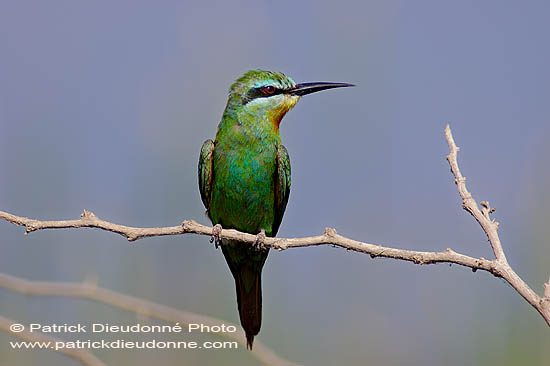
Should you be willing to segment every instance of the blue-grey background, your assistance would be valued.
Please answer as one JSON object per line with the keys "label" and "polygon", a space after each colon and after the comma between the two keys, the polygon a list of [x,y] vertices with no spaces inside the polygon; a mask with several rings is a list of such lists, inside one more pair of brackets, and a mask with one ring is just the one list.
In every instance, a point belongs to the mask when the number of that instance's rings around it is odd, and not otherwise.
{"label": "blue-grey background", "polygon": [[[298,81],[351,81],[357,88],[328,91],[303,98],[281,123],[281,134],[292,160],[292,192],[279,235],[286,237],[314,235],[330,225],[351,238],[402,248],[439,251],[448,247],[471,256],[493,257],[485,236],[473,218],[463,211],[445,157],[448,152],[442,129],[449,122],[460,150],[459,161],[473,196],[495,206],[502,242],[511,265],[539,294],[550,273],[549,208],[550,69],[548,1],[337,1],[196,1],[93,1],[4,1],[0,2],[0,210],[40,219],[74,219],[86,208],[104,219],[131,226],[173,226],[188,218],[207,224],[197,186],[196,165],[202,141],[214,137],[231,82],[251,67],[281,71]],[[328,247],[272,252],[263,272],[264,316],[259,339],[285,358],[311,365],[414,365],[515,364],[546,365],[550,356],[550,333],[543,319],[509,285],[484,272],[474,272],[455,265],[422,266],[371,257]],[[115,234],[89,229],[35,232],[26,238],[22,228],[0,221],[0,272],[35,280],[74,281],[96,278],[101,286],[177,308],[238,322],[233,281],[220,252],[205,237],[187,236],[155,238],[130,243]],[[23,295],[0,289],[1,315],[23,322],[76,323],[80,321],[134,324],[137,318],[131,313],[84,300]],[[108,364],[259,364],[242,347],[236,351],[157,351],[101,350],[93,352]],[[13,351],[7,343],[14,338],[0,333],[0,365],[78,365],[76,361],[50,351]],[[215,337],[197,337],[189,340],[221,340]]]}

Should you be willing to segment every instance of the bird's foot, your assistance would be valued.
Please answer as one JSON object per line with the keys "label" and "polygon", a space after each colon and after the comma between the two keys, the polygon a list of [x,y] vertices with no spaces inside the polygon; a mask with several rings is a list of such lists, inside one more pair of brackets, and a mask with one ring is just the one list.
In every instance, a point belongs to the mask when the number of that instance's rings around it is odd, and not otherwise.
{"label": "bird's foot", "polygon": [[218,248],[221,243],[221,237],[222,227],[220,224],[216,224],[213,228],[212,231],[212,235],[210,240],[211,244],[213,241],[215,244],[216,249]]}
{"label": "bird's foot", "polygon": [[259,251],[265,248],[264,245],[266,237],[265,231],[263,228],[256,236],[255,242],[253,243],[253,247],[257,250]]}

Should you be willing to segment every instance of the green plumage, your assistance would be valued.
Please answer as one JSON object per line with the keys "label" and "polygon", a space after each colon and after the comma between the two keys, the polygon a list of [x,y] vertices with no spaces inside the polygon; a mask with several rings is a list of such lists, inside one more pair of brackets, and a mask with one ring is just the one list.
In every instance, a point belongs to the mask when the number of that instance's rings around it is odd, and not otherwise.
{"label": "green plumage", "polygon": [[[290,160],[286,148],[282,145],[279,130],[280,121],[303,95],[326,89],[352,85],[339,83],[310,83],[298,84],[281,73],[258,70],[253,70],[244,74],[230,87],[228,101],[214,141],[208,140],[203,144],[200,155],[198,174],[201,197],[213,224],[254,234],[264,231],[266,236],[276,236],[289,198],[291,180]],[[223,242],[222,250],[235,281],[238,307],[241,323],[246,333],[247,343],[250,348],[261,327],[261,272],[268,254],[268,249],[259,249],[239,243]]]}
{"label": "green plumage", "polygon": [[[230,90],[230,96],[222,120],[219,124],[215,142],[208,140],[202,146],[199,164],[199,185],[202,199],[209,217],[214,224],[219,224],[224,228],[231,228],[258,235],[264,229],[266,236],[275,236],[280,225],[289,196],[291,180],[290,162],[287,150],[281,143],[278,127],[272,120],[273,110],[277,110],[278,105],[285,109],[285,96],[268,101],[247,101],[247,93],[252,88],[275,84],[281,87],[291,87],[295,82],[277,73],[252,71],[236,81]],[[237,243],[224,243],[222,250],[236,283],[240,318],[246,333],[249,346],[252,347],[253,338],[259,331],[261,324],[261,272],[268,254],[268,249],[260,250]]]}

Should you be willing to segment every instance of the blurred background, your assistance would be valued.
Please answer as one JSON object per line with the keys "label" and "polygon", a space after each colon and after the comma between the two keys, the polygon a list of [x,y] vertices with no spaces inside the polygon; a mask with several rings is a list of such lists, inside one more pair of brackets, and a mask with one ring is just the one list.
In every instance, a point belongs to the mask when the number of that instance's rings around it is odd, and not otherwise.
{"label": "blurred background", "polygon": [[[448,122],[461,149],[458,160],[474,198],[491,201],[504,248],[512,267],[539,295],[550,274],[549,216],[550,60],[548,44],[550,4],[544,1],[343,1],[333,2],[305,1],[166,1],[159,3],[140,1],[5,1],[0,2],[0,210],[37,219],[76,219],[85,208],[107,220],[131,226],[173,226],[188,218],[208,225],[197,187],[197,162],[202,141],[214,137],[232,81],[253,67],[284,72],[297,82],[332,81],[356,83],[357,87],[305,96],[283,121],[280,134],[292,160],[292,192],[279,234],[282,238],[319,234],[327,225],[354,239],[401,248],[436,251],[449,247],[470,256],[492,258],[490,247],[479,225],[463,210],[445,158],[448,151],[442,130]],[[454,265],[420,265],[366,256],[326,246],[271,253],[263,272],[263,322],[259,340],[287,359],[309,365],[468,365],[546,365],[550,356],[550,331],[541,316],[504,281]],[[31,280],[80,281],[95,277],[100,286],[165,305],[238,323],[233,280],[221,253],[202,236],[160,237],[130,243],[118,235],[93,229],[46,231],[23,235],[24,229],[1,221],[0,226],[0,271]],[[136,324],[137,315],[99,303],[74,298],[26,296],[0,288],[1,315],[22,322]],[[110,365],[197,364],[258,365],[242,346],[237,350],[155,351],[97,350],[93,353]],[[10,334],[0,333],[0,365],[79,365],[77,361],[51,351],[22,351],[9,348]],[[225,340],[214,336],[191,336],[188,341]],[[79,339],[71,334],[58,334],[63,339]]]}

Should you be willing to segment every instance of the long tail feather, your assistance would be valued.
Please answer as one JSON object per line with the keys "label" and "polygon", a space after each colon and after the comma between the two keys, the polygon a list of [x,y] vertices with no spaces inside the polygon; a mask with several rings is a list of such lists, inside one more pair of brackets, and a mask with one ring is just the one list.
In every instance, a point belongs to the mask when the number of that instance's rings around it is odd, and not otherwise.
{"label": "long tail feather", "polygon": [[[252,271],[247,267],[243,267],[235,278],[236,291],[237,295],[237,302],[241,324],[246,333],[247,345],[248,349],[252,349],[254,337],[259,333],[261,327],[262,309],[261,275],[261,273]],[[247,288],[246,283],[251,283],[250,288]]]}
{"label": "long tail feather", "polygon": [[237,243],[237,245],[223,245],[222,250],[235,281],[237,300],[237,305],[241,324],[245,332],[247,341],[247,348],[252,349],[254,337],[259,333],[261,326],[262,306],[261,272],[269,251],[259,252],[251,248],[247,248]]}

